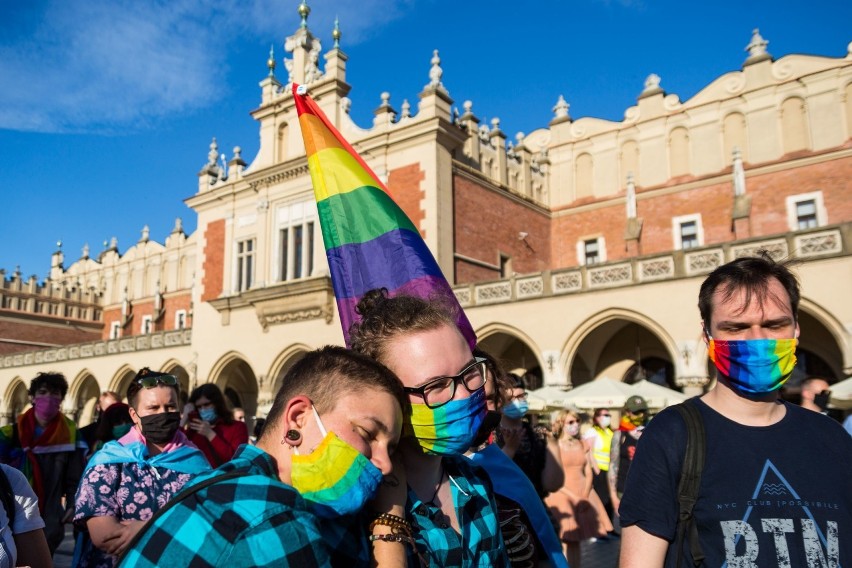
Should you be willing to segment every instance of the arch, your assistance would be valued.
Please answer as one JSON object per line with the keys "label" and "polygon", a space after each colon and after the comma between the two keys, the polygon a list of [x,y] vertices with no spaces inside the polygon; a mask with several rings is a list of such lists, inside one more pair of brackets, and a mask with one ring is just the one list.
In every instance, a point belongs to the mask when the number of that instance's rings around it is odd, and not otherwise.
{"label": "arch", "polygon": [[178,380],[180,391],[181,402],[185,404],[184,398],[187,398],[190,386],[190,378],[189,373],[182,363],[175,359],[170,359],[161,366],[160,371],[174,375]]}
{"label": "arch", "polygon": [[636,141],[631,139],[624,142],[621,147],[620,158],[620,172],[619,184],[625,182],[629,174],[632,173],[636,182],[639,183],[640,175],[639,146]]}
{"label": "arch", "polygon": [[101,387],[91,371],[84,369],[78,373],[76,377],[70,382],[68,394],[67,393],[65,408],[69,410],[70,417],[80,426],[84,426],[94,421],[95,417],[95,408],[101,392]]}
{"label": "arch", "polygon": [[724,117],[723,122],[723,162],[726,166],[733,164],[733,152],[735,148],[739,149],[741,157],[744,163],[748,161],[748,147],[746,118],[741,112],[731,112]]}
{"label": "arch", "polygon": [[501,323],[492,323],[477,331],[478,346],[499,361],[507,371],[521,369],[535,377],[534,381],[526,386],[530,391],[543,386],[543,368],[539,348],[529,336],[517,328]]}
{"label": "arch", "polygon": [[[654,357],[666,359],[672,364],[675,375],[669,378],[669,386],[675,388],[674,379],[677,375],[680,362],[677,344],[663,327],[650,317],[632,310],[621,308],[610,308],[592,316],[579,325],[568,339],[562,351],[562,368],[567,370],[569,383],[577,385],[607,373],[613,379],[623,379],[637,359],[641,362],[646,358]],[[595,333],[605,336],[595,338],[602,343],[596,351],[588,347],[583,348],[583,343]],[[625,358],[627,344],[632,341],[639,350],[632,359]],[[620,334],[627,336],[618,338],[621,344],[610,344],[610,350],[604,353],[608,345]]]}
{"label": "arch", "polygon": [[284,349],[275,359],[270,366],[265,383],[269,385],[269,390],[268,394],[269,398],[268,402],[270,405],[276,394],[280,388],[284,376],[294,364],[313,348],[305,344],[293,344]]}
{"label": "arch", "polygon": [[[808,356],[801,357],[801,361],[797,362],[797,368],[801,372],[791,377],[791,383],[796,384],[806,377],[797,375],[820,374],[826,374],[824,370],[819,370],[822,363],[827,366],[834,379],[838,380],[845,377],[844,368],[852,367],[852,359],[844,326],[838,321],[834,315],[817,303],[807,298],[801,298],[799,308],[800,342],[797,350],[809,355],[812,360],[808,362]],[[817,364],[816,359],[822,362]]]}
{"label": "arch", "polygon": [[126,401],[127,388],[130,382],[138,371],[126,364],[120,367],[114,374],[111,380],[109,381],[107,390],[116,391],[122,399]]}
{"label": "arch", "polygon": [[690,158],[689,135],[688,130],[684,127],[675,127],[669,134],[669,146],[670,176],[674,177],[690,173]]}
{"label": "arch", "polygon": [[845,86],[844,95],[845,106],[846,124],[846,132],[844,137],[845,141],[852,137],[852,83],[850,83]]}
{"label": "arch", "polygon": [[594,189],[594,167],[592,155],[588,153],[582,153],[577,158],[575,164],[575,198],[578,199],[592,196]]}
{"label": "arch", "polygon": [[781,127],[783,150],[783,154],[787,154],[793,152],[801,150],[805,150],[809,148],[808,124],[805,102],[802,98],[793,96],[783,101],[781,107]]}
{"label": "arch", "polygon": [[282,162],[286,161],[288,154],[288,148],[289,126],[288,122],[283,122],[278,126],[276,144],[277,142],[277,162]]}
{"label": "arch", "polygon": [[257,413],[258,401],[258,381],[255,373],[245,356],[235,351],[231,351],[222,356],[214,365],[209,374],[209,382],[216,384],[222,391],[233,406],[241,406],[245,411],[247,416],[253,416]]}
{"label": "arch", "polygon": [[29,407],[30,403],[28,389],[28,385],[19,375],[11,380],[3,395],[2,423],[5,425],[13,422],[15,418]]}

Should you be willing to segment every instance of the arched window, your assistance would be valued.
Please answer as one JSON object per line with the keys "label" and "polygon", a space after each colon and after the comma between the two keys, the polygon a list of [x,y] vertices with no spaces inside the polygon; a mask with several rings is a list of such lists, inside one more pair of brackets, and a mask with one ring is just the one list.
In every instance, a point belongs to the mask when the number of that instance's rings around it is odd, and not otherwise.
{"label": "arched window", "polygon": [[737,111],[726,115],[723,122],[723,141],[724,146],[723,163],[730,166],[733,162],[733,153],[735,148],[739,148],[743,162],[748,162],[748,146],[745,116]]}
{"label": "arched window", "polygon": [[286,161],[288,154],[288,123],[284,123],[279,126],[277,136],[277,161],[280,162]]}
{"label": "arched window", "polygon": [[687,128],[679,127],[672,130],[669,136],[669,149],[670,159],[671,177],[674,177],[690,173],[690,159],[689,138]]}
{"label": "arched window", "polygon": [[797,97],[793,97],[783,101],[781,109],[781,123],[783,150],[784,154],[807,149],[809,148],[808,136],[807,118],[803,99]]}
{"label": "arched window", "polygon": [[638,183],[639,177],[639,148],[637,143],[633,140],[627,140],[621,147],[620,159],[621,163],[620,168],[620,175],[619,184],[624,184],[628,174],[632,172],[635,181]]}
{"label": "arched window", "polygon": [[576,159],[576,177],[575,198],[581,198],[593,196],[593,160],[590,154],[584,152]]}

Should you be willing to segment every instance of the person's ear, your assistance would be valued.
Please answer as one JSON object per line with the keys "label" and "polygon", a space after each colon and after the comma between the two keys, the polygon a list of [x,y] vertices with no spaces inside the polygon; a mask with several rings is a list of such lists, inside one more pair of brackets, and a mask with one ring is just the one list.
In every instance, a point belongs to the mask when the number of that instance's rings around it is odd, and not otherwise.
{"label": "person's ear", "polygon": [[292,447],[299,447],[303,441],[302,431],[306,424],[308,415],[311,413],[312,403],[309,398],[303,395],[299,395],[288,401],[285,407],[283,415],[283,421],[282,444],[286,444]]}
{"label": "person's ear", "polygon": [[130,406],[128,410],[131,420],[134,425],[138,425],[141,430],[141,419],[135,409],[131,406]]}
{"label": "person's ear", "polygon": [[705,343],[705,345],[709,345],[709,340],[711,336],[709,330],[705,324],[703,320],[701,321],[702,337]]}

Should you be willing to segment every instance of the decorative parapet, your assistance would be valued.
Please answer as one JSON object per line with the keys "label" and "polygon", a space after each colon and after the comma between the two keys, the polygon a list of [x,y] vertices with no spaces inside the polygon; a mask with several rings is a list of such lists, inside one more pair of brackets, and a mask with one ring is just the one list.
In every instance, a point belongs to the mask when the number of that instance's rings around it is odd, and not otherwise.
{"label": "decorative parapet", "polygon": [[124,338],[70,345],[54,348],[13,354],[0,358],[0,368],[9,368],[62,361],[81,359],[106,355],[189,345],[191,341],[191,329],[182,329],[155,333]]}
{"label": "decorative parapet", "polygon": [[515,301],[628,286],[704,275],[725,263],[766,249],[775,260],[792,256],[804,260],[835,256],[846,256],[852,254],[852,222],[832,227],[793,233],[770,238],[761,238],[681,251],[674,251],[668,254],[642,257],[591,266],[575,267],[538,274],[523,275],[506,280],[468,284],[453,289],[462,307],[499,304]]}

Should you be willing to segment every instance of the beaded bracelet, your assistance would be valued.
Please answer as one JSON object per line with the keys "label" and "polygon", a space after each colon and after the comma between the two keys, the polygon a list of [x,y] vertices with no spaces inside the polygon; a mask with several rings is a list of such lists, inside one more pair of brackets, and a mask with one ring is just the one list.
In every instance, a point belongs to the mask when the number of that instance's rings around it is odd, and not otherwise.
{"label": "beaded bracelet", "polygon": [[399,534],[403,533],[410,537],[412,530],[412,525],[403,518],[398,516],[387,513],[382,513],[372,521],[369,527],[369,531],[372,533],[376,526],[387,526],[391,528],[392,534]]}
{"label": "beaded bracelet", "polygon": [[412,537],[408,535],[394,534],[381,534],[379,535],[369,535],[369,539],[371,542],[380,541],[391,542],[395,542],[407,544],[414,546],[414,541]]}

